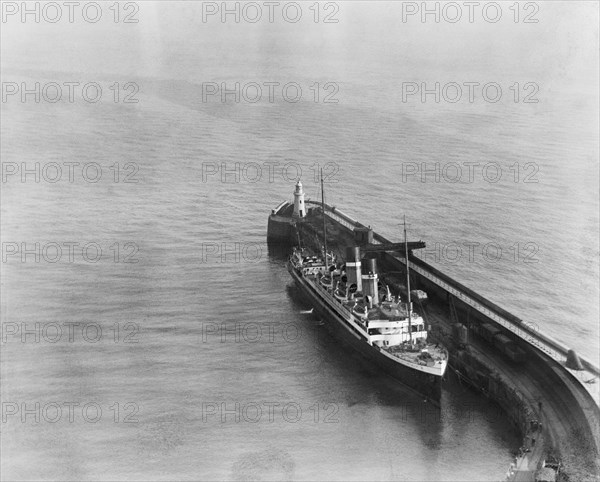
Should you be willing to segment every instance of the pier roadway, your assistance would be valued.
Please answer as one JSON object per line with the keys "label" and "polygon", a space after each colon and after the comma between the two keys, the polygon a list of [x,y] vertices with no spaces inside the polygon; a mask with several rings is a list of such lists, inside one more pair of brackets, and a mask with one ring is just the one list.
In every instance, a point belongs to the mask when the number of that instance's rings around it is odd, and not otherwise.
{"label": "pier roadway", "polygon": [[[531,450],[517,460],[516,469],[509,480],[513,481],[533,481],[538,467],[550,451],[556,454],[564,465],[564,472],[570,476],[569,480],[596,480],[597,468],[598,420],[594,413],[595,407],[590,407],[589,400],[582,396],[580,388],[548,357],[530,357],[525,364],[519,365],[509,363],[503,355],[484,341],[472,337],[469,341],[470,350],[488,366],[492,366],[499,375],[518,390],[533,409],[542,425],[542,429],[524,434],[524,448]],[[449,333],[451,329],[447,314],[438,306],[426,309],[427,322],[439,324]],[[557,385],[556,381],[557,377],[561,379],[565,386]]]}

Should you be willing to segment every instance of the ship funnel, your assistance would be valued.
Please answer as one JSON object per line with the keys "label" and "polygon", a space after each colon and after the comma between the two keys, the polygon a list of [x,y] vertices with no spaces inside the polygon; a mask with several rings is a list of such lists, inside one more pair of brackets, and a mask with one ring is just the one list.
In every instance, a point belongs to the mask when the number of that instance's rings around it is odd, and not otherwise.
{"label": "ship funnel", "polygon": [[372,258],[365,258],[365,268],[362,277],[363,294],[372,298],[374,306],[379,304],[378,291],[378,283],[377,266],[376,259]]}
{"label": "ship funnel", "polygon": [[348,285],[356,284],[357,288],[357,291],[362,291],[361,265],[360,252],[360,248],[356,247],[346,247],[346,273],[348,280]]}

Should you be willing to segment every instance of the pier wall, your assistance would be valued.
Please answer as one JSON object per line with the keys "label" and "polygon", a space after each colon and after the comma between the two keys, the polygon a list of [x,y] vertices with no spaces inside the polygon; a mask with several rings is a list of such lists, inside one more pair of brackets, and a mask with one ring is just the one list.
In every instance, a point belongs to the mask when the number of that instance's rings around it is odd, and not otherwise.
{"label": "pier wall", "polygon": [[460,383],[467,383],[498,404],[522,435],[524,439],[522,445],[525,446],[525,437],[529,430],[529,421],[542,419],[534,401],[530,400],[507,379],[498,373],[494,368],[472,353],[467,349],[452,350],[452,368],[457,371]]}

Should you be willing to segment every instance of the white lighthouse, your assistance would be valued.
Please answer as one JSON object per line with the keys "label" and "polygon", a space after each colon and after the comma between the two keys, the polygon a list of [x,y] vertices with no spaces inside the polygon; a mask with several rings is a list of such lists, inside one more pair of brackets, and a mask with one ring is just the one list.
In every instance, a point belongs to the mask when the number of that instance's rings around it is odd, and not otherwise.
{"label": "white lighthouse", "polygon": [[302,184],[299,180],[295,186],[294,197],[294,206],[293,217],[298,217],[302,218],[305,217],[306,213],[304,197],[304,193]]}

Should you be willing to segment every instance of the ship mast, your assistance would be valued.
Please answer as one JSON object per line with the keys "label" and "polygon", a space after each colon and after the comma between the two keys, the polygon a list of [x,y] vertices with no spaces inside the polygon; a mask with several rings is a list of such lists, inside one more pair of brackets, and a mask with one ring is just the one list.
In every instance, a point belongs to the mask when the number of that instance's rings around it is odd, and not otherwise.
{"label": "ship mast", "polygon": [[403,224],[404,228],[405,255],[406,265],[406,274],[407,296],[407,311],[408,315],[409,339],[412,345],[412,335],[411,308],[410,287],[410,283],[409,262],[407,237],[406,226],[406,220],[404,214],[404,220]]}
{"label": "ship mast", "polygon": [[323,229],[324,246],[325,254],[325,267],[326,271],[328,270],[327,251],[327,243],[326,224],[325,213],[324,192],[324,188],[322,168],[321,167],[320,174],[321,180],[322,202]]}

